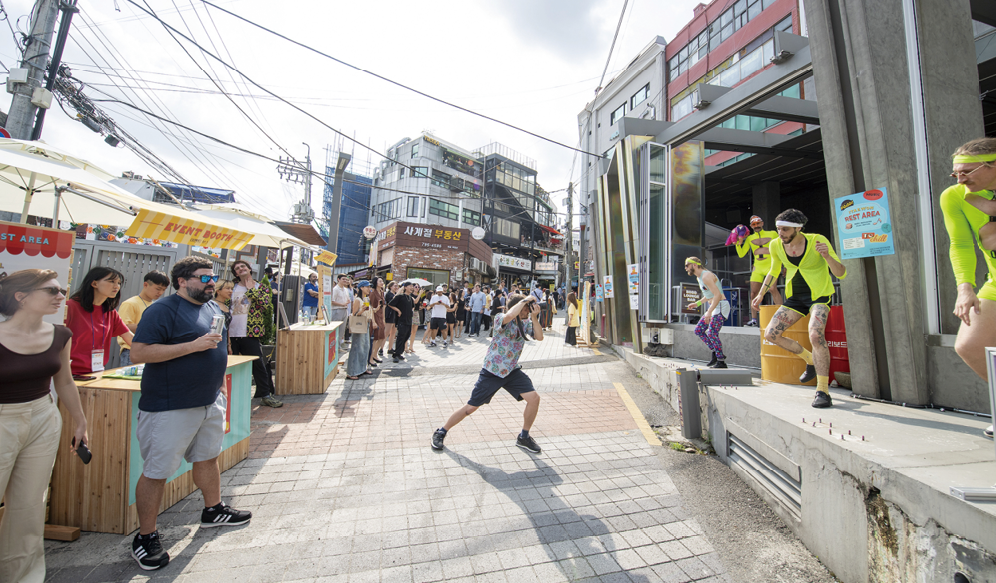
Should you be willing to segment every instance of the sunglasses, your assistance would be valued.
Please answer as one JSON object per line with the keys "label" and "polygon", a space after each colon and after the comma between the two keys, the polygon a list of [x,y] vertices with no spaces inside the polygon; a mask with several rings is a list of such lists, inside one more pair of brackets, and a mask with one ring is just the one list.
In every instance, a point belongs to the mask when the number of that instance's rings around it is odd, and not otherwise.
{"label": "sunglasses", "polygon": [[967,172],[951,172],[950,177],[957,179],[964,178],[969,176],[983,168],[991,167],[987,164],[984,163],[972,170]]}
{"label": "sunglasses", "polygon": [[220,279],[218,275],[200,275],[193,278],[199,278],[202,283],[216,282]]}
{"label": "sunglasses", "polygon": [[46,287],[36,288],[35,291],[40,291],[38,290],[44,291],[50,295],[54,297],[60,294],[67,295],[67,290],[62,288],[48,286],[50,287]]}

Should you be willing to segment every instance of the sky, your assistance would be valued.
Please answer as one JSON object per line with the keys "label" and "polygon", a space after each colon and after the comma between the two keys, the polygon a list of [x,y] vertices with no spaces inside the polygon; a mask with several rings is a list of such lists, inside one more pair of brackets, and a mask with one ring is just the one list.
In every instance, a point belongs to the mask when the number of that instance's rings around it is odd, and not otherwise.
{"label": "sky", "polygon": [[[90,98],[122,100],[240,147],[273,158],[293,156],[303,161],[309,147],[314,170],[324,169],[328,147],[351,152],[354,161],[349,170],[361,174],[367,164],[376,165],[390,145],[425,132],[470,150],[496,141],[538,162],[538,182],[548,191],[564,190],[585,165],[578,163],[571,177],[574,151],[434,101],[294,45],[196,0],[135,0],[238,71],[231,70],[179,36],[174,40],[164,26],[127,0],[81,0],[63,59]],[[212,0],[215,4],[356,67],[570,146],[578,146],[577,114],[594,97],[625,0],[502,0],[498,2],[316,1]],[[119,103],[104,102],[98,105],[118,124],[192,184],[234,190],[238,202],[275,220],[287,220],[303,188],[280,181],[274,162],[237,151],[156,120]],[[691,18],[696,0],[629,0],[604,84],[659,34],[669,41]],[[96,134],[54,105],[47,115],[42,140],[76,154],[115,174],[127,171],[171,182],[178,180],[155,169],[124,147],[111,148]],[[32,0],[8,0],[2,4],[10,28],[0,26],[0,64],[9,69],[21,59],[13,31],[27,32]],[[312,184],[312,206],[320,218],[323,182],[317,177]],[[308,112],[313,118],[270,96],[267,90]],[[562,212],[564,194],[553,195]],[[9,110],[10,94],[0,109]]]}

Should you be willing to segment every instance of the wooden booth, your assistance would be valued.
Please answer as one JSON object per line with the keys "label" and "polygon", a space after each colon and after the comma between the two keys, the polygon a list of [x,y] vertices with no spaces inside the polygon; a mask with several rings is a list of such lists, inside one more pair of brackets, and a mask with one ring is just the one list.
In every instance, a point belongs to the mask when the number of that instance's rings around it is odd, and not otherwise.
{"label": "wooden booth", "polygon": [[[60,449],[53,469],[49,523],[78,527],[85,531],[125,534],[138,528],[138,517],[135,502],[135,488],[144,467],[137,438],[137,421],[141,380],[102,378],[122,369],[113,369],[92,374],[98,379],[78,383],[83,410],[88,420],[89,446],[93,454],[92,461],[87,466],[68,451],[66,446],[72,438],[73,426],[69,413],[61,403],[59,407],[64,419]],[[224,388],[227,394],[226,426],[222,452],[218,459],[222,472],[248,457],[251,407],[251,361],[257,357],[229,355]],[[184,460],[180,468],[167,482],[161,511],[170,507],[197,489],[192,478],[192,465]]]}
{"label": "wooden booth", "polygon": [[344,322],[333,322],[321,325],[294,324],[290,328],[277,330],[277,356],[275,389],[277,395],[316,394],[324,393],[338,372],[338,364],[339,358],[337,337]]}

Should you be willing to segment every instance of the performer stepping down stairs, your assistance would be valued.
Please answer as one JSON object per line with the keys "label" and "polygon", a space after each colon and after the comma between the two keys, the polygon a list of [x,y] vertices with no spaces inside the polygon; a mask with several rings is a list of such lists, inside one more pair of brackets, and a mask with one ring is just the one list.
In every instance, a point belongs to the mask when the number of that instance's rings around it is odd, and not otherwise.
{"label": "performer stepping down stairs", "polygon": [[708,307],[695,329],[695,334],[713,351],[713,357],[708,366],[712,368],[727,368],[720,338],[719,332],[730,313],[730,305],[718,283],[718,279],[715,274],[705,268],[702,260],[696,257],[690,257],[685,260],[684,268],[688,274],[696,277],[703,295],[702,299],[687,306],[689,310],[696,309],[704,303],[708,303]]}

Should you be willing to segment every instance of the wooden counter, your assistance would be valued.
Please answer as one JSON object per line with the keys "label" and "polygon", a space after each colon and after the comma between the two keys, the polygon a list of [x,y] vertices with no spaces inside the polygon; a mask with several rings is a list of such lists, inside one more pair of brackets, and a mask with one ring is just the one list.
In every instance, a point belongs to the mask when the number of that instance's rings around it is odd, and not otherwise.
{"label": "wooden counter", "polygon": [[[91,464],[85,465],[64,446],[72,440],[73,426],[71,417],[60,402],[59,406],[64,420],[60,446],[53,471],[49,523],[77,527],[85,531],[125,534],[138,528],[138,518],[135,503],[135,488],[142,471],[143,464],[136,433],[140,384],[138,380],[112,379],[102,376],[122,370],[113,369],[90,375],[99,377],[92,381],[78,382],[83,409],[88,421],[89,446],[93,456]],[[222,452],[218,459],[221,471],[225,471],[248,456],[251,404],[251,356],[229,356],[225,377],[228,402],[226,429]],[[191,473],[192,465],[184,460],[178,470],[167,482],[160,513],[196,490]]]}
{"label": "wooden counter", "polygon": [[275,389],[277,395],[312,394],[320,394],[325,392],[337,373],[339,357],[337,343],[337,337],[343,322],[335,322],[325,325],[308,325],[296,324],[287,329],[277,330],[277,356]]}

